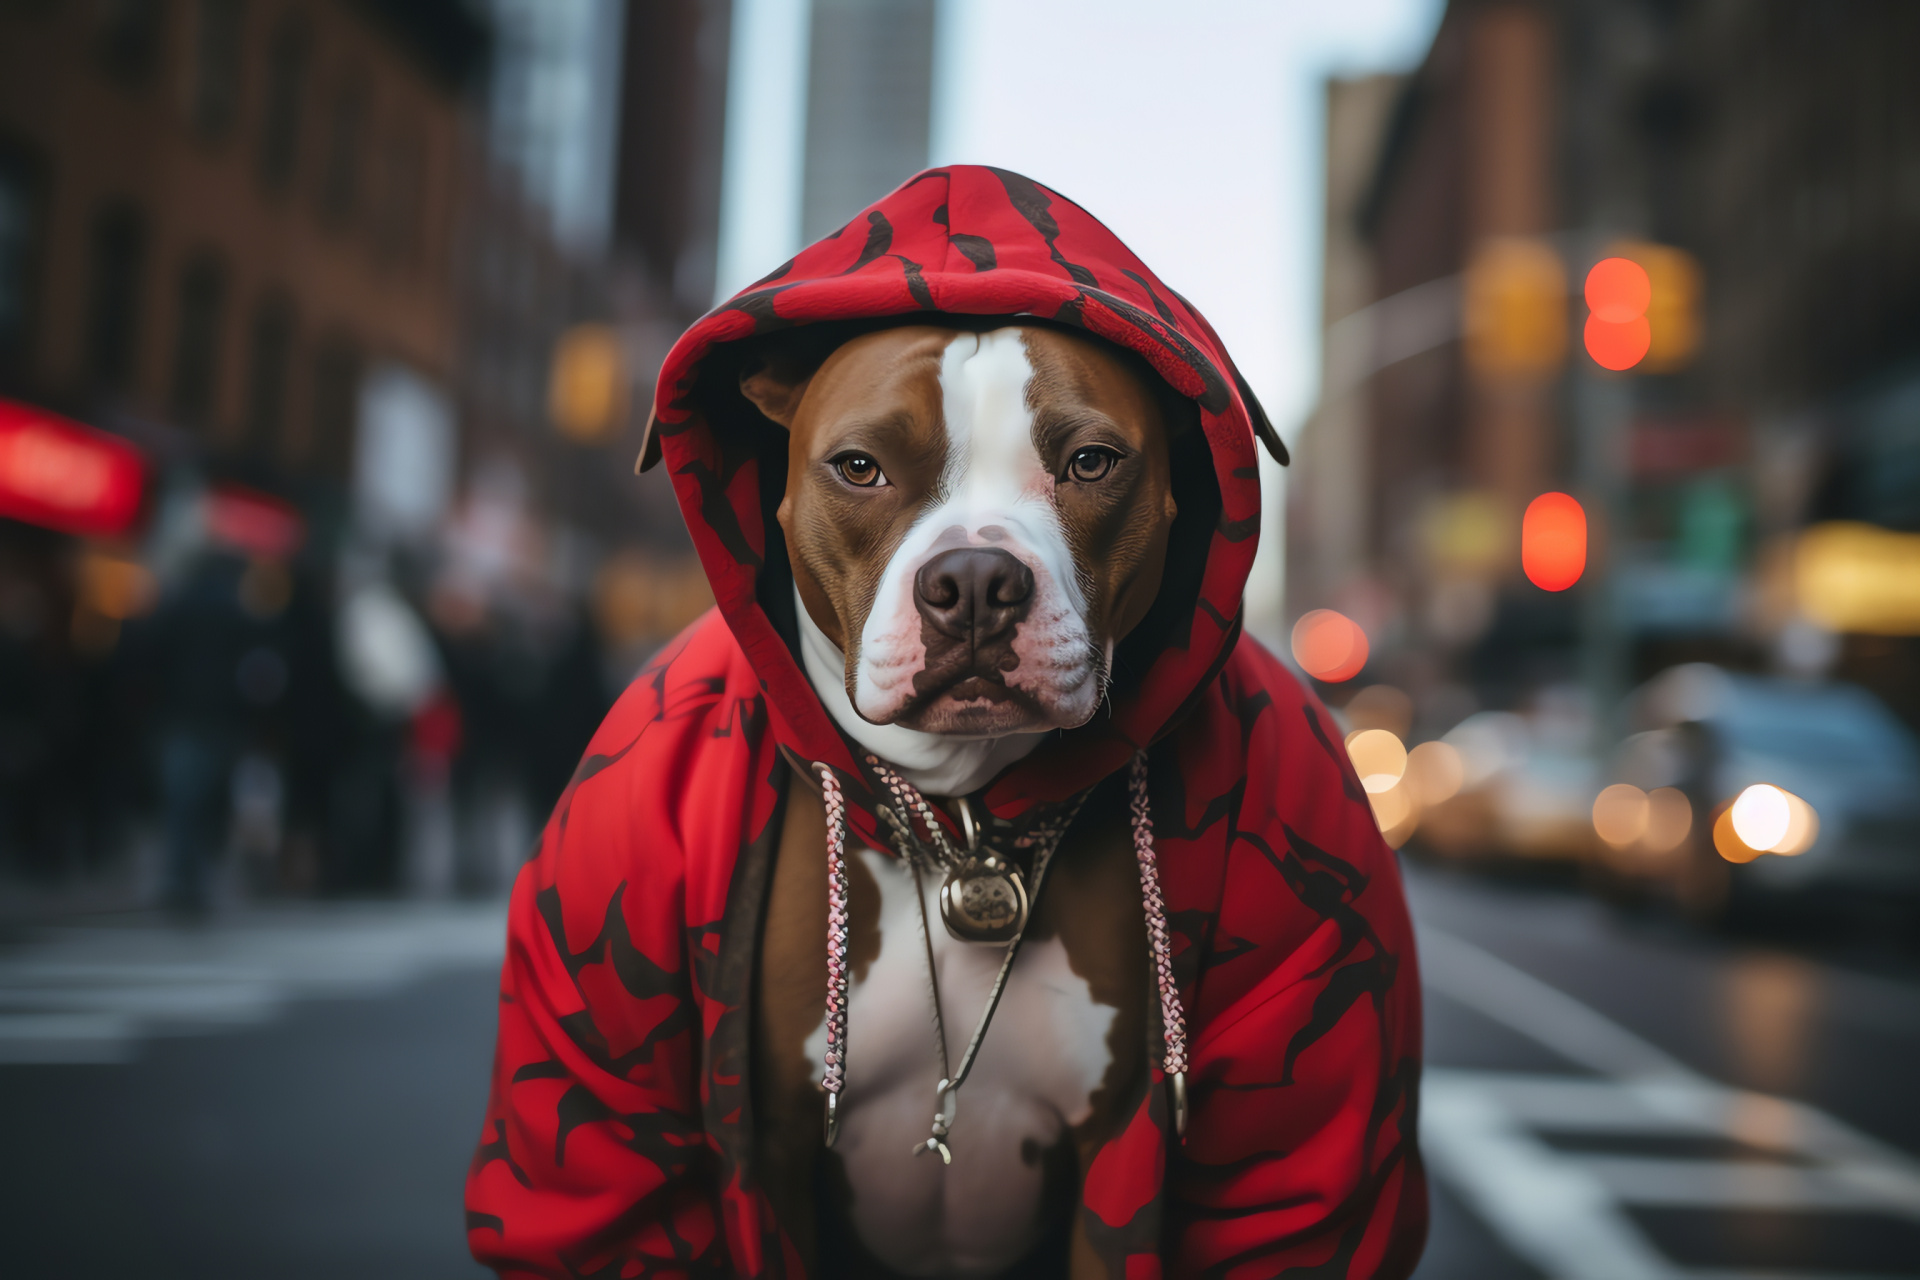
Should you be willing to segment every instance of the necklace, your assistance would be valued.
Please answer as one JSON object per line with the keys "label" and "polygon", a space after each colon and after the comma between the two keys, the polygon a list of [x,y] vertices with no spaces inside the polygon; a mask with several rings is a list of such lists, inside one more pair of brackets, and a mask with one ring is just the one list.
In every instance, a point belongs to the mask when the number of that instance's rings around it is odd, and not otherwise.
{"label": "necklace", "polygon": [[[964,856],[953,848],[924,797],[890,769],[870,758],[869,765],[904,808],[920,817],[931,835],[921,842],[908,819],[883,805],[878,812],[899,838],[913,878],[927,967],[933,1031],[942,1075],[936,1087],[936,1106],[929,1137],[913,1147],[913,1155],[936,1152],[947,1165],[953,1158],[948,1141],[957,1112],[958,1093],[971,1070],[1010,976],[1054,851],[1086,796],[1076,797],[1061,817],[1036,832],[1031,894],[1016,866],[995,854],[981,851],[980,832],[966,797],[956,800],[968,848]],[[950,1065],[922,868],[928,861],[944,866],[947,873],[940,890],[943,921],[956,940],[988,943],[1003,942],[1006,949],[985,1005],[957,1070]]]}
{"label": "necklace", "polygon": [[[961,941],[979,943],[1008,943],[1025,929],[1031,909],[1031,895],[1020,867],[992,849],[982,847],[980,830],[967,797],[955,799],[967,848],[963,851],[956,849],[928,802],[913,786],[886,765],[873,761],[870,765],[896,801],[895,807],[881,806],[877,813],[893,831],[904,855],[936,864],[945,872],[938,894],[942,921],[951,936]],[[915,830],[910,817],[917,816],[929,835],[923,841]],[[1039,838],[1044,843],[1050,833],[1040,831]]]}
{"label": "necklace", "polygon": [[[1031,895],[1020,881],[1020,909],[986,1008],[957,1073],[949,1067],[930,928],[920,874],[922,862],[946,866],[949,881],[956,867],[965,865],[922,796],[870,754],[865,761],[893,794],[898,810],[875,804],[874,813],[894,831],[914,878],[928,968],[933,1021],[942,1073],[931,1137],[914,1147],[915,1154],[934,1150],[950,1165],[951,1151],[947,1141],[957,1108],[957,1091],[969,1072],[1003,990],[1055,848],[1086,798],[1084,792],[1015,843],[1035,849]],[[1135,753],[1128,776],[1129,808],[1159,1007],[1162,1048],[1160,1067],[1169,1085],[1174,1134],[1184,1140],[1187,1117],[1187,1055],[1185,1013],[1173,972],[1172,945],[1153,834],[1147,753]],[[846,860],[848,830],[845,795],[834,767],[816,760],[809,769],[819,782],[825,811],[828,896],[826,1038],[821,1086],[826,1096],[824,1143],[831,1148],[837,1137],[839,1104],[846,1080],[850,968],[847,951],[851,915]],[[979,858],[980,835],[968,802],[958,802],[970,855]],[[916,813],[927,825],[928,839],[921,842],[910,820]],[[942,909],[951,932],[952,916]]]}

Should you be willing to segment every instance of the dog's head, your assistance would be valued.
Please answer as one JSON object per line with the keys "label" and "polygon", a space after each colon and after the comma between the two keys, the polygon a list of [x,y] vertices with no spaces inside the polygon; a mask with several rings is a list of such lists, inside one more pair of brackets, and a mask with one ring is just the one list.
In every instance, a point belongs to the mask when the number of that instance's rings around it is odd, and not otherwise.
{"label": "dog's head", "polygon": [[1015,324],[982,332],[906,324],[853,337],[816,363],[772,350],[740,378],[743,395],[790,433],[788,483],[778,512],[801,602],[813,623],[844,653],[847,695],[863,720],[935,733],[979,738],[1078,726],[1091,717],[1102,699],[1115,645],[1143,619],[1159,590],[1174,509],[1168,439],[1175,425],[1163,384],[1134,359],[1091,338],[1051,328]]}

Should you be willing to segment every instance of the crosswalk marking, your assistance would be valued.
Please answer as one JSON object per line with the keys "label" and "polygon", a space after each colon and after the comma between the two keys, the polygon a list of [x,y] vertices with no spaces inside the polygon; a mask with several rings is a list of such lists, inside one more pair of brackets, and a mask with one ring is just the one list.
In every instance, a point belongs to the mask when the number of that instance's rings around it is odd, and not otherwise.
{"label": "crosswalk marking", "polygon": [[143,1043],[154,1036],[213,1033],[266,1023],[297,999],[377,994],[435,972],[498,965],[504,942],[504,903],[462,904],[318,904],[257,911],[201,927],[106,922],[43,929],[0,951],[0,1064],[123,1063],[135,1059]]}
{"label": "crosswalk marking", "polygon": [[[1868,1212],[1920,1222],[1920,1164],[1806,1103],[1724,1085],[1702,1076],[1604,1016],[1461,938],[1424,928],[1420,938],[1425,984],[1547,1047],[1594,1076],[1429,1068],[1423,1081],[1421,1142],[1431,1167],[1517,1254],[1553,1280],[1823,1280],[1819,1272],[1683,1267],[1662,1254],[1625,1212],[1629,1207]],[[1583,1133],[1630,1139],[1708,1138],[1751,1150],[1755,1159],[1699,1159],[1557,1148],[1545,1138]]]}

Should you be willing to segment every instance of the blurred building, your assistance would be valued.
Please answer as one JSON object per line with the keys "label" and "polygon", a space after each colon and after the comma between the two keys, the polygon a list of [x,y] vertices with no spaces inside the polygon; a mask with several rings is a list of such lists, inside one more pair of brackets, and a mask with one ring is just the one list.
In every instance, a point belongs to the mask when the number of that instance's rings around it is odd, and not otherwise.
{"label": "blurred building", "polygon": [[853,216],[928,164],[931,144],[933,80],[939,8],[934,0],[732,0],[715,295],[728,297],[810,243],[839,231]]}
{"label": "blurred building", "polygon": [[[711,602],[662,475],[634,478],[633,457],[658,361],[711,293],[730,6],[725,1],[149,0],[78,5],[16,0],[0,6],[0,508],[0,640],[0,883],[122,874],[129,848],[167,847],[160,873],[190,906],[212,872],[270,891],[495,886],[517,861],[604,708],[644,656]],[[8,488],[21,466],[50,484],[42,441],[138,490],[110,525],[39,520]],[[24,422],[38,454],[12,446]]]}
{"label": "blurred building", "polygon": [[613,251],[616,261],[654,281],[671,302],[674,319],[689,322],[712,304],[715,282],[723,149],[733,17],[732,0],[654,0],[627,8],[624,32],[624,65],[612,221]]}
{"label": "blurred building", "polygon": [[[1920,187],[1920,98],[1900,84],[1920,13],[1898,3],[1732,3],[1719,0],[1452,0],[1428,56],[1383,109],[1379,80],[1330,85],[1326,369],[1292,524],[1294,608],[1344,607],[1376,637],[1375,671],[1417,690],[1463,679],[1489,704],[1518,706],[1547,686],[1580,682],[1609,701],[1631,681],[1683,659],[1833,672],[1865,681],[1920,719],[1912,622],[1860,621],[1809,606],[1801,532],[1813,522],[1852,521],[1895,533],[1920,529]],[[1616,254],[1646,265],[1655,284],[1649,354],[1625,376],[1604,374],[1582,349],[1588,267]],[[1586,574],[1571,591],[1543,592],[1521,576],[1520,514],[1536,495],[1557,488],[1582,500],[1591,530]]]}
{"label": "blurred building", "polygon": [[856,212],[875,201],[928,163],[936,0],[812,0],[809,44],[801,239],[806,244],[833,233]]}
{"label": "blurred building", "polygon": [[328,556],[349,519],[364,426],[394,431],[416,442],[411,493],[446,494],[457,452],[448,398],[458,359],[454,234],[462,187],[466,92],[484,65],[488,32],[457,2],[312,3],[151,2],[5,5],[0,15],[0,394],[35,438],[70,442],[60,469],[15,446],[7,452],[7,484],[76,493],[88,486],[88,452],[133,447],[146,490],[138,509],[104,538],[23,512],[0,526],[0,597],[8,601],[0,732],[0,872],[74,877],[119,854],[140,811],[158,811],[168,847],[206,846],[163,872],[185,906],[203,900],[207,868],[235,841],[275,858],[299,845],[292,882],[349,884],[367,870],[313,852],[390,848],[379,801],[351,803],[353,759],[378,735],[339,695]]}
{"label": "blurred building", "polygon": [[457,3],[201,3],[9,4],[0,14],[0,206],[7,210],[0,280],[5,385],[11,392],[112,422],[160,424],[260,475],[347,480],[358,374],[372,363],[398,361],[443,389],[451,375],[456,338],[451,227],[460,187],[461,91],[485,57],[485,33]]}

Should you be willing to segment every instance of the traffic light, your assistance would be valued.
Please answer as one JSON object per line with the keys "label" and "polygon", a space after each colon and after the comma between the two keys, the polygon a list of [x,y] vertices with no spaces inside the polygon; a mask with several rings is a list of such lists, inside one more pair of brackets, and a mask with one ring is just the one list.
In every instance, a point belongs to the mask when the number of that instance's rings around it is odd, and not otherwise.
{"label": "traffic light", "polygon": [[1520,237],[1498,237],[1482,242],[1472,256],[1464,274],[1463,300],[1466,353],[1469,364],[1476,374],[1498,380],[1535,381],[1548,379],[1562,366],[1566,347],[1566,271],[1558,253],[1544,240]]}
{"label": "traffic light", "polygon": [[1625,254],[1641,265],[1649,277],[1651,295],[1646,314],[1650,327],[1650,346],[1643,366],[1648,373],[1667,373],[1685,365],[1695,355],[1700,339],[1701,270],[1693,255],[1671,246],[1643,243],[1625,246]]}
{"label": "traffic light", "polygon": [[625,414],[627,394],[625,366],[617,333],[607,325],[583,323],[566,330],[557,342],[552,361],[549,390],[549,412],[555,426],[566,436],[583,443],[595,443],[616,431]]}
{"label": "traffic light", "polygon": [[1692,255],[1671,246],[1642,242],[1616,243],[1613,254],[1595,265],[1587,276],[1584,292],[1590,311],[1583,335],[1588,353],[1603,368],[1665,374],[1684,366],[1697,351],[1700,335],[1699,310],[1702,272]]}
{"label": "traffic light", "polygon": [[1551,492],[1535,497],[1524,514],[1522,533],[1522,566],[1526,576],[1534,585],[1551,592],[1566,590],[1577,582],[1585,570],[1588,538],[1586,515],[1578,501],[1566,493]]}
{"label": "traffic light", "polygon": [[1615,371],[1629,370],[1646,357],[1650,346],[1650,323],[1646,314],[1652,296],[1649,275],[1639,264],[1623,256],[1605,258],[1591,269],[1585,281],[1584,293],[1590,312],[1583,331],[1584,345],[1590,357],[1604,368]]}

